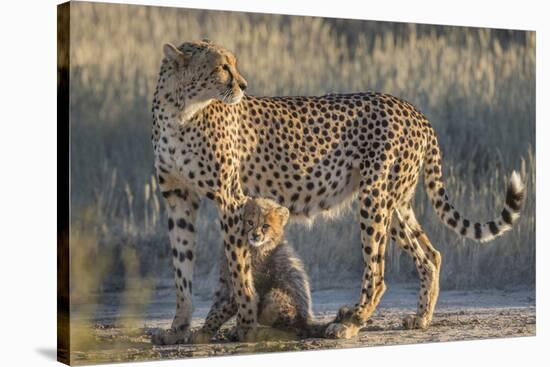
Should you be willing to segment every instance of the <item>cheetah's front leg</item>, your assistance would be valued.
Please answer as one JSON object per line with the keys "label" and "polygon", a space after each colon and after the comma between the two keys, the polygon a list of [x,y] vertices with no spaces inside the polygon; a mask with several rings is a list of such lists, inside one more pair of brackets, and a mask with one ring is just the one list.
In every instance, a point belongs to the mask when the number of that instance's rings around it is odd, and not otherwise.
{"label": "cheetah's front leg", "polygon": [[219,285],[214,296],[214,301],[209,312],[208,313],[204,324],[201,329],[193,334],[192,341],[194,344],[207,343],[219,330],[222,325],[237,313],[237,306],[232,293],[232,286],[230,283],[230,276],[227,261],[224,254],[220,260],[220,270]]}
{"label": "cheetah's front leg", "polygon": [[159,345],[186,343],[190,341],[191,333],[189,329],[192,312],[192,288],[193,266],[195,251],[195,222],[200,200],[197,194],[182,186],[169,186],[164,183],[161,187],[162,194],[165,199],[168,217],[168,226],[176,290],[176,312],[171,328],[153,335],[152,342]]}
{"label": "cheetah's front leg", "polygon": [[250,263],[250,255],[246,241],[243,224],[241,220],[245,202],[243,196],[243,200],[236,200],[229,204],[220,208],[220,218],[224,239],[224,249],[230,276],[232,288],[232,293],[237,306],[237,336],[240,341],[250,341],[254,339],[254,334],[257,327],[257,299],[254,287]]}

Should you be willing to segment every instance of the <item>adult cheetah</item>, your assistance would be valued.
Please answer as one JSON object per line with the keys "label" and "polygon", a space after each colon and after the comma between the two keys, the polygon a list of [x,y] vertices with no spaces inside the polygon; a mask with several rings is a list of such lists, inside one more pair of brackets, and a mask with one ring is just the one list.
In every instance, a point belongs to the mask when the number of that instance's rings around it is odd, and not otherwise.
{"label": "adult cheetah", "polygon": [[330,213],[358,196],[362,251],[364,270],[358,304],[348,309],[341,309],[337,320],[327,328],[326,337],[347,338],[354,336],[374,311],[386,288],[383,277],[385,248],[389,234],[413,258],[419,272],[421,287],[416,315],[407,317],[403,323],[409,328],[425,328],[430,324],[438,295],[438,281],[441,262],[439,252],[433,247],[414,215],[411,202],[421,170],[424,174],[425,188],[433,206],[443,223],[461,236],[480,241],[487,241],[509,230],[517,219],[524,197],[524,189],[519,175],[513,172],[509,181],[504,209],[495,219],[482,224],[465,219],[452,205],[443,185],[441,155],[435,132],[424,115],[408,102],[390,95],[371,92],[311,97],[256,97],[243,94],[248,84],[239,73],[234,55],[224,48],[207,41],[185,42],[178,47],[166,44],[152,107],[153,117],[152,141],[159,184],[167,204],[168,224],[177,291],[177,308],[172,328],[156,335],[153,342],[170,344],[189,341],[192,334],[189,329],[192,310],[192,281],[195,246],[195,220],[200,201],[205,198],[215,201],[219,212],[226,258],[231,275],[233,295],[238,306],[237,327],[239,337],[244,340],[257,323],[257,304],[242,221],[242,213],[247,195],[271,198],[289,209],[293,218],[312,218],[321,213]]}

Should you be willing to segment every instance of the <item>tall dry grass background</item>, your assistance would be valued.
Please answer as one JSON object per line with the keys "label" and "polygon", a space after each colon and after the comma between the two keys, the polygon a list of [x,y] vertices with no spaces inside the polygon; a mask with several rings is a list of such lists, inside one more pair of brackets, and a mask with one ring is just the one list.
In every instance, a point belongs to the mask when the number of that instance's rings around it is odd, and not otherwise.
{"label": "tall dry grass background", "polygon": [[[490,219],[502,209],[506,179],[512,169],[519,169],[527,185],[527,200],[521,220],[511,233],[485,245],[459,238],[440,223],[420,185],[415,204],[417,216],[443,257],[441,284],[446,289],[535,287],[535,34],[527,32],[299,17],[106,4],[71,3],[71,72],[70,76],[71,140],[71,243],[73,300],[85,299],[90,292],[172,285],[171,259],[163,205],[153,173],[150,108],[164,43],[207,38],[236,52],[241,72],[248,81],[250,95],[305,95],[372,90],[390,93],[412,102],[426,114],[436,129],[443,152],[445,183],[456,206],[473,219]],[[361,272],[361,255],[355,210],[335,221],[328,223],[316,222],[312,229],[291,224],[287,235],[304,261],[314,289],[358,286]],[[221,253],[220,231],[214,206],[204,202],[200,212],[194,289],[198,295],[210,294],[216,278],[216,262]],[[387,251],[387,283],[418,281],[412,260],[390,244]]]}

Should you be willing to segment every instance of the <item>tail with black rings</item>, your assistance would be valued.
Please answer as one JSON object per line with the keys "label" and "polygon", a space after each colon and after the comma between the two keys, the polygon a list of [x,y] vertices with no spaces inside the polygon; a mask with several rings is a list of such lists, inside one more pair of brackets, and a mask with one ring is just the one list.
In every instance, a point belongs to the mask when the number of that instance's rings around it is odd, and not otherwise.
{"label": "tail with black rings", "polygon": [[508,182],[506,193],[505,206],[497,217],[484,223],[474,222],[466,218],[457,210],[453,206],[448,196],[442,180],[442,167],[440,149],[434,132],[430,129],[430,134],[424,162],[424,176],[425,188],[433,207],[444,224],[461,236],[481,242],[487,242],[504,233],[510,230],[519,218],[521,209],[523,205],[525,197],[525,188],[520,176],[516,171],[513,171]]}

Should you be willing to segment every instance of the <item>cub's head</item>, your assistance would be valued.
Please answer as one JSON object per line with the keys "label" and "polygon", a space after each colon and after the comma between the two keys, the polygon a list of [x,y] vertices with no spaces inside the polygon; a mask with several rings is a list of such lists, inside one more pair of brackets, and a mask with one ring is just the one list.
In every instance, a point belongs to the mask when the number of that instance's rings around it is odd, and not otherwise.
{"label": "cub's head", "polygon": [[249,244],[254,247],[259,247],[269,243],[276,244],[282,239],[284,232],[284,228],[288,221],[289,215],[289,209],[279,205],[272,200],[260,198],[252,199],[252,198],[247,201],[245,206],[243,220],[244,218],[244,226]]}
{"label": "cub's head", "polygon": [[161,69],[161,81],[164,75],[164,82],[172,87],[165,88],[174,91],[182,104],[201,103],[217,100],[230,104],[238,103],[244,95],[244,91],[247,87],[247,83],[237,69],[237,60],[231,52],[206,40],[195,42],[186,42],[177,47],[170,44],[164,44],[163,51],[165,56]]}

